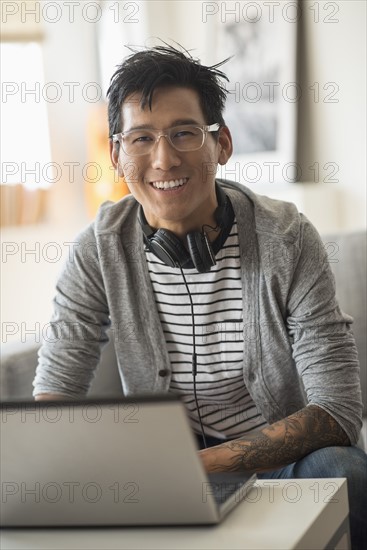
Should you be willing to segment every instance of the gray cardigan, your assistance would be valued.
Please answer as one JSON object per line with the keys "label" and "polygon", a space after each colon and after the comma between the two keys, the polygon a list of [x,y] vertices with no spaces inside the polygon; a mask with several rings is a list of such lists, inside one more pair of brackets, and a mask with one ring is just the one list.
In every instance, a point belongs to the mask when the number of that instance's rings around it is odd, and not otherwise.
{"label": "gray cardigan", "polygon": [[[253,399],[267,421],[272,423],[302,408],[308,403],[316,404],[331,414],[343,428],[353,444],[357,442],[361,425],[362,407],[357,352],[351,328],[352,318],[341,312],[335,298],[335,283],[322,242],[314,227],[292,204],[257,195],[248,189],[233,182],[218,180],[232,200],[238,226],[242,280],[244,332],[243,379]],[[99,360],[101,347],[107,340],[106,331],[110,326],[114,340],[123,389],[126,395],[148,392],[168,392],[170,384],[170,362],[148,272],[141,230],[137,217],[138,203],[131,195],[116,203],[105,203],[92,224],[77,237],[57,285],[57,292],[54,302],[54,314],[41,350],[34,385],[34,393],[61,393],[71,397],[86,395]]]}

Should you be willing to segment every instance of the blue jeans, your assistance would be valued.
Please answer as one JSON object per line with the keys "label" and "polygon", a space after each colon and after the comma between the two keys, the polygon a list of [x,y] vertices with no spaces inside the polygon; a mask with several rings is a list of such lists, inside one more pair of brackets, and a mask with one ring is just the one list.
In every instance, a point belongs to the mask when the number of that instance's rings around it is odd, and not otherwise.
{"label": "blue jeans", "polygon": [[[367,454],[358,447],[326,447],[313,452],[296,462],[274,471],[256,474],[261,479],[331,478],[346,477],[348,482],[349,514],[352,550],[367,550]],[[224,442],[213,438],[207,438],[208,446],[216,445]],[[198,436],[199,444],[202,445],[200,436]]]}
{"label": "blue jeans", "polygon": [[347,477],[348,486],[350,530],[352,550],[367,550],[367,456],[364,451],[356,447],[327,447],[313,452],[302,459],[285,467],[275,471],[258,474],[258,479],[279,479]]}

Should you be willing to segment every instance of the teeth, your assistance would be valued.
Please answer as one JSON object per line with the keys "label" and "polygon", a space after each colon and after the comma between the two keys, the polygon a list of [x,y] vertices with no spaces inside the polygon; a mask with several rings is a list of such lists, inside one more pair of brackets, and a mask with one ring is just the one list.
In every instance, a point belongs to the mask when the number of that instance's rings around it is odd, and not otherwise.
{"label": "teeth", "polygon": [[169,189],[173,189],[182,186],[183,184],[187,182],[188,178],[182,178],[177,180],[161,181],[154,182],[152,183],[153,187],[160,189],[166,190]]}

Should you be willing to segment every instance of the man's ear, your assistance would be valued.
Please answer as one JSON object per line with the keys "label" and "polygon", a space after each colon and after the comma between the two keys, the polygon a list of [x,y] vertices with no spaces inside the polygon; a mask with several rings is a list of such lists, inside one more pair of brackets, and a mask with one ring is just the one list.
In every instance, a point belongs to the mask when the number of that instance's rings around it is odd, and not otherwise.
{"label": "man's ear", "polygon": [[218,140],[219,149],[218,162],[221,165],[225,165],[228,161],[231,156],[233,151],[233,147],[231,134],[227,126],[224,126],[220,128]]}
{"label": "man's ear", "polygon": [[118,156],[119,148],[118,146],[119,144],[112,141],[114,140],[110,139],[109,142],[109,146],[110,158],[113,166],[116,170],[118,163]]}
{"label": "man's ear", "polygon": [[121,168],[121,166],[119,162],[119,150],[120,146],[119,142],[115,142],[114,143],[112,139],[109,140],[109,144],[110,158],[114,169],[118,171],[118,175],[121,177],[123,176],[123,172]]}

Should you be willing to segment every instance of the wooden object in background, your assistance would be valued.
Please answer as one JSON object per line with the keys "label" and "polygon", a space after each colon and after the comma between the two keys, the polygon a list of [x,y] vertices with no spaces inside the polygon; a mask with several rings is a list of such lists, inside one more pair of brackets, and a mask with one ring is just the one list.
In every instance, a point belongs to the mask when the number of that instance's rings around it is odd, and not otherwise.
{"label": "wooden object in background", "polygon": [[27,189],[21,184],[12,185],[2,184],[0,187],[0,198],[1,210],[0,223],[1,227],[9,226],[33,224],[38,223],[42,221],[45,210],[47,195],[47,190],[43,189]]}

